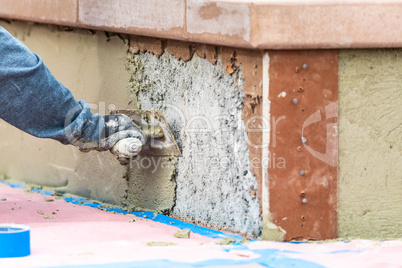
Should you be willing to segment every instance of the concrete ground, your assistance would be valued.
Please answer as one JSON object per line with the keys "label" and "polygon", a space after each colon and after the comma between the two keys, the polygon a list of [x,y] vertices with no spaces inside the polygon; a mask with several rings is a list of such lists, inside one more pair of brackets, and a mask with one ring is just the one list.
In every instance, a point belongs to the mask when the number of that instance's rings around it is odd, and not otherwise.
{"label": "concrete ground", "polygon": [[[231,235],[182,222],[172,218],[147,212],[138,212],[130,214],[117,209],[109,209],[98,203],[76,198],[54,197],[48,192],[27,192],[15,185],[2,183],[0,187],[0,223],[8,223],[27,224],[31,229],[31,255],[26,257],[0,259],[0,267],[236,267],[240,268],[253,267],[402,267],[402,240],[378,241],[361,240],[314,243],[295,243],[255,241],[245,244],[235,241],[234,245],[217,245],[223,238],[234,237]],[[191,229],[190,239],[176,238],[173,234],[182,228]],[[151,242],[164,242],[156,246]],[[233,236],[240,240],[240,236]]]}

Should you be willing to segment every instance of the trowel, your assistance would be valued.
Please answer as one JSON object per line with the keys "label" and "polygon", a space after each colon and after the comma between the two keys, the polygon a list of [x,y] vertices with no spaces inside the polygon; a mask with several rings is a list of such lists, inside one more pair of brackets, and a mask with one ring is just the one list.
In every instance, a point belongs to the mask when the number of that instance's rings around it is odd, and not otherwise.
{"label": "trowel", "polygon": [[173,156],[180,157],[181,153],[170,128],[161,110],[140,110],[132,109],[130,110],[116,110],[112,111],[112,114],[125,114],[143,131],[146,137],[145,145],[139,139],[133,138],[128,138],[120,140],[112,149],[111,152],[117,156],[118,156],[119,160],[126,158],[131,158],[138,154],[150,156]]}

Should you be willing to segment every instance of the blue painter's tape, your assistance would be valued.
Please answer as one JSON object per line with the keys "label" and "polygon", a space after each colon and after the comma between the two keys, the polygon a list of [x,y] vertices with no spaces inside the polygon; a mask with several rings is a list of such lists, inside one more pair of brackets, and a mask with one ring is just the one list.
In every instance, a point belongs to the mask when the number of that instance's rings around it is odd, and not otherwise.
{"label": "blue painter's tape", "polygon": [[13,188],[24,188],[24,186],[20,183],[13,183],[1,181],[0,182],[1,183],[8,185]]}
{"label": "blue painter's tape", "polygon": [[[250,250],[247,245],[236,243],[232,246],[223,246],[222,249],[227,252],[239,250],[247,250],[258,255],[256,258],[245,260],[219,259],[212,259],[200,262],[179,262],[161,259],[153,260],[128,262],[122,263],[97,264],[66,266],[56,266],[59,268],[74,268],[72,267],[87,268],[93,267],[100,268],[110,268],[118,267],[122,268],[129,267],[145,267],[154,268],[159,267],[163,268],[176,267],[201,267],[227,265],[234,265],[257,264],[268,267],[296,267],[321,268],[322,266],[313,262],[288,256],[288,254],[306,254],[313,253],[317,254],[317,252],[306,252],[285,250],[273,249]],[[108,208],[100,203],[87,200],[83,198],[64,198],[65,201],[72,203],[124,214],[128,214],[167,224],[181,228],[187,228],[195,233],[214,238],[234,237],[241,241],[242,237],[234,234],[226,234],[222,232],[213,230],[188,223],[160,214],[155,215],[151,212],[128,212],[119,208]],[[329,252],[319,252],[323,254],[351,253],[360,251],[344,250]],[[53,193],[39,189],[32,189],[32,191],[47,195],[51,195]],[[1,182],[16,188],[25,188],[20,184],[14,184]],[[284,242],[276,242],[279,243],[286,243]]]}
{"label": "blue painter's tape", "polygon": [[[200,226],[182,221],[159,213],[156,217],[153,212],[137,211],[129,212],[120,208],[112,208],[106,207],[101,203],[88,200],[78,197],[69,197],[63,199],[66,201],[75,204],[97,208],[102,210],[124,214],[132,215],[143,218],[177,227],[183,229],[190,229],[191,232],[199,234],[207,237],[216,238],[221,238],[232,237],[242,241],[243,237],[239,235],[233,234],[228,234],[223,232],[210,229]],[[32,188],[30,191],[45,195],[52,195],[53,192],[44,190],[37,188]],[[8,182],[0,181],[0,183],[6,184],[14,188],[24,188],[24,185],[20,183],[12,183]],[[251,239],[249,241],[255,241],[257,240]]]}
{"label": "blue painter's tape", "polygon": [[9,224],[0,224],[0,258],[24,257],[30,255],[30,229],[27,225]]}
{"label": "blue painter's tape", "polygon": [[[129,212],[120,208],[110,208],[104,207],[101,203],[97,202],[93,202],[82,198],[74,198],[70,197],[68,198],[64,198],[65,201],[76,204],[98,208],[106,211],[119,213],[124,214],[132,215],[143,218],[177,227],[183,229],[190,229],[191,232],[199,234],[208,237],[215,238],[219,238],[232,237],[242,241],[243,237],[238,235],[233,234],[229,234],[199,226],[176,219],[162,214],[158,214],[155,216],[153,212],[137,211]],[[254,239],[249,241],[255,241]]]}

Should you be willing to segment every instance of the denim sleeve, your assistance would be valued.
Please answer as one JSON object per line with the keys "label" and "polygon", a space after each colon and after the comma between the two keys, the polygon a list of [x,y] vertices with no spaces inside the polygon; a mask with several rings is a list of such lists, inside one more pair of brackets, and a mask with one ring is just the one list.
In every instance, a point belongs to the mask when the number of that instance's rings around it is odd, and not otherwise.
{"label": "denim sleeve", "polygon": [[89,105],[84,100],[76,101],[71,92],[56,79],[45,65],[40,57],[31,51],[17,39],[11,36],[5,29],[0,26],[0,118],[23,131],[40,138],[50,138],[59,141],[64,144],[76,144],[98,142],[104,126],[104,118],[99,114],[91,114]]}

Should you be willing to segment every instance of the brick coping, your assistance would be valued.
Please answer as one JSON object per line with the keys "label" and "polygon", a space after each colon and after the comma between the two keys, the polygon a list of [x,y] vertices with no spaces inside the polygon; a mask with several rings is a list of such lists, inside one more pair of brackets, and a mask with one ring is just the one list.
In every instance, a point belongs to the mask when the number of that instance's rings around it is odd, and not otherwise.
{"label": "brick coping", "polygon": [[325,0],[321,1],[315,0],[298,1],[294,0],[258,0],[252,1],[240,0],[82,0],[0,0],[0,18],[21,20],[130,34],[235,47],[263,49],[305,49],[398,47],[402,47],[402,36],[400,32],[402,25],[402,2],[387,0],[382,1],[366,0]]}

